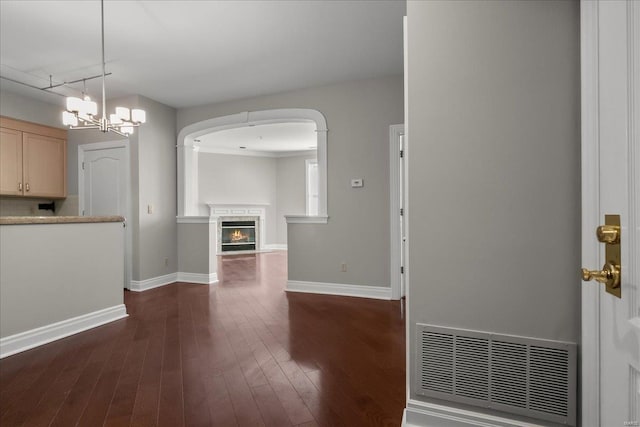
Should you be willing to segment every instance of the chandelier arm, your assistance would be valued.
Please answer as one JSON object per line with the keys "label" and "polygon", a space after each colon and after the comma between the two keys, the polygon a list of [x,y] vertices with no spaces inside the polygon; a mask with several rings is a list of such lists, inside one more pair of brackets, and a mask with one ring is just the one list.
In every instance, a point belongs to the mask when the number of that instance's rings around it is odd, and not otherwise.
{"label": "chandelier arm", "polygon": [[118,130],[118,128],[110,126],[108,128],[108,131],[110,131],[115,133],[121,136],[128,138],[130,136]]}
{"label": "chandelier arm", "polygon": [[69,126],[69,129],[77,130],[94,129],[98,129],[101,127],[98,125],[81,125],[77,126]]}

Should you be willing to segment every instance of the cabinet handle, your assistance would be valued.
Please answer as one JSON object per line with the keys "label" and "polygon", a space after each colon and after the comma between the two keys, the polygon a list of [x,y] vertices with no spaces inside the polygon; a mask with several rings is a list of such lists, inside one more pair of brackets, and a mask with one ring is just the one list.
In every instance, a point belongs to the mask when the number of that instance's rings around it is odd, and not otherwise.
{"label": "cabinet handle", "polygon": [[30,188],[29,183],[26,183],[25,188],[28,193],[30,190]]}
{"label": "cabinet handle", "polygon": [[18,190],[21,191],[22,191],[23,187],[22,182],[19,182],[18,185]]}

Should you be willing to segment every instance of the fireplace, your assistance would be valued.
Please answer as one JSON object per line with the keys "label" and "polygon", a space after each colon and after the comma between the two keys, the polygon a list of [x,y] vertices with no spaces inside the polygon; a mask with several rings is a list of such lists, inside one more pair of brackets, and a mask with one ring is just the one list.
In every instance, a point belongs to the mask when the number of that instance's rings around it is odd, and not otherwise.
{"label": "fireplace", "polygon": [[256,250],[256,221],[250,220],[241,220],[239,221],[222,221],[221,226],[220,243],[222,252],[235,251]]}
{"label": "fireplace", "polygon": [[[260,251],[264,249],[263,245],[266,240],[265,228],[265,217],[267,205],[253,204],[219,204],[207,203],[210,209],[210,218],[217,223],[216,243],[215,241],[217,254],[232,254],[236,252]],[[233,236],[234,229],[225,229],[223,236],[223,223],[233,223],[232,226],[244,222],[252,222],[248,226],[253,226],[253,231],[247,229],[241,230]],[[241,234],[247,234],[244,232],[252,233],[253,239],[242,237]],[[226,243],[223,250],[223,237]],[[232,242],[232,235],[236,240]],[[234,245],[228,243],[238,243]],[[241,227],[246,226],[242,223]]]}

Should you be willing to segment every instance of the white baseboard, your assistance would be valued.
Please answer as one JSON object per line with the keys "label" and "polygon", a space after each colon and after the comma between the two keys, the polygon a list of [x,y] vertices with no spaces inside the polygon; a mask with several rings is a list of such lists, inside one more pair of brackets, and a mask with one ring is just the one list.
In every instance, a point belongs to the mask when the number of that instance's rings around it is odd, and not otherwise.
{"label": "white baseboard", "polygon": [[122,304],[93,312],[16,334],[0,339],[0,359],[65,337],[121,319],[128,316],[125,305]]}
{"label": "white baseboard", "polygon": [[468,427],[472,426],[491,427],[543,427],[551,424],[536,424],[524,421],[516,420],[494,415],[471,411],[443,405],[428,403],[410,399],[404,412],[402,422],[402,427]]}
{"label": "white baseboard", "polygon": [[288,249],[288,245],[286,244],[265,244],[262,249],[273,250],[286,250]]}
{"label": "white baseboard", "polygon": [[130,291],[141,292],[177,282],[184,282],[200,284],[214,284],[218,282],[218,278],[217,273],[206,274],[182,272],[178,272],[139,281],[131,281]]}
{"label": "white baseboard", "polygon": [[217,273],[213,273],[207,274],[196,273],[178,272],[177,275],[177,281],[182,282],[194,283],[199,284],[208,284],[206,285],[218,283],[218,278]]}
{"label": "white baseboard", "polygon": [[391,287],[383,287],[359,285],[329,283],[298,281],[290,281],[287,282],[286,291],[291,292],[313,293],[320,294],[347,296],[387,300],[391,299]]}
{"label": "white baseboard", "polygon": [[139,292],[159,287],[176,282],[178,273],[171,273],[169,274],[139,281],[132,280],[130,286],[130,291]]}

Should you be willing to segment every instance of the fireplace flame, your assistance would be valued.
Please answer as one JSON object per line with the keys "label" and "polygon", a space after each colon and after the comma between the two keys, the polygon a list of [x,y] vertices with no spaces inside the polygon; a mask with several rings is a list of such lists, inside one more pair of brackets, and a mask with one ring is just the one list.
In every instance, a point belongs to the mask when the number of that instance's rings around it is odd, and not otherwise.
{"label": "fireplace flame", "polygon": [[232,242],[236,242],[244,240],[248,240],[248,235],[243,234],[240,230],[237,229],[232,232],[230,237]]}

